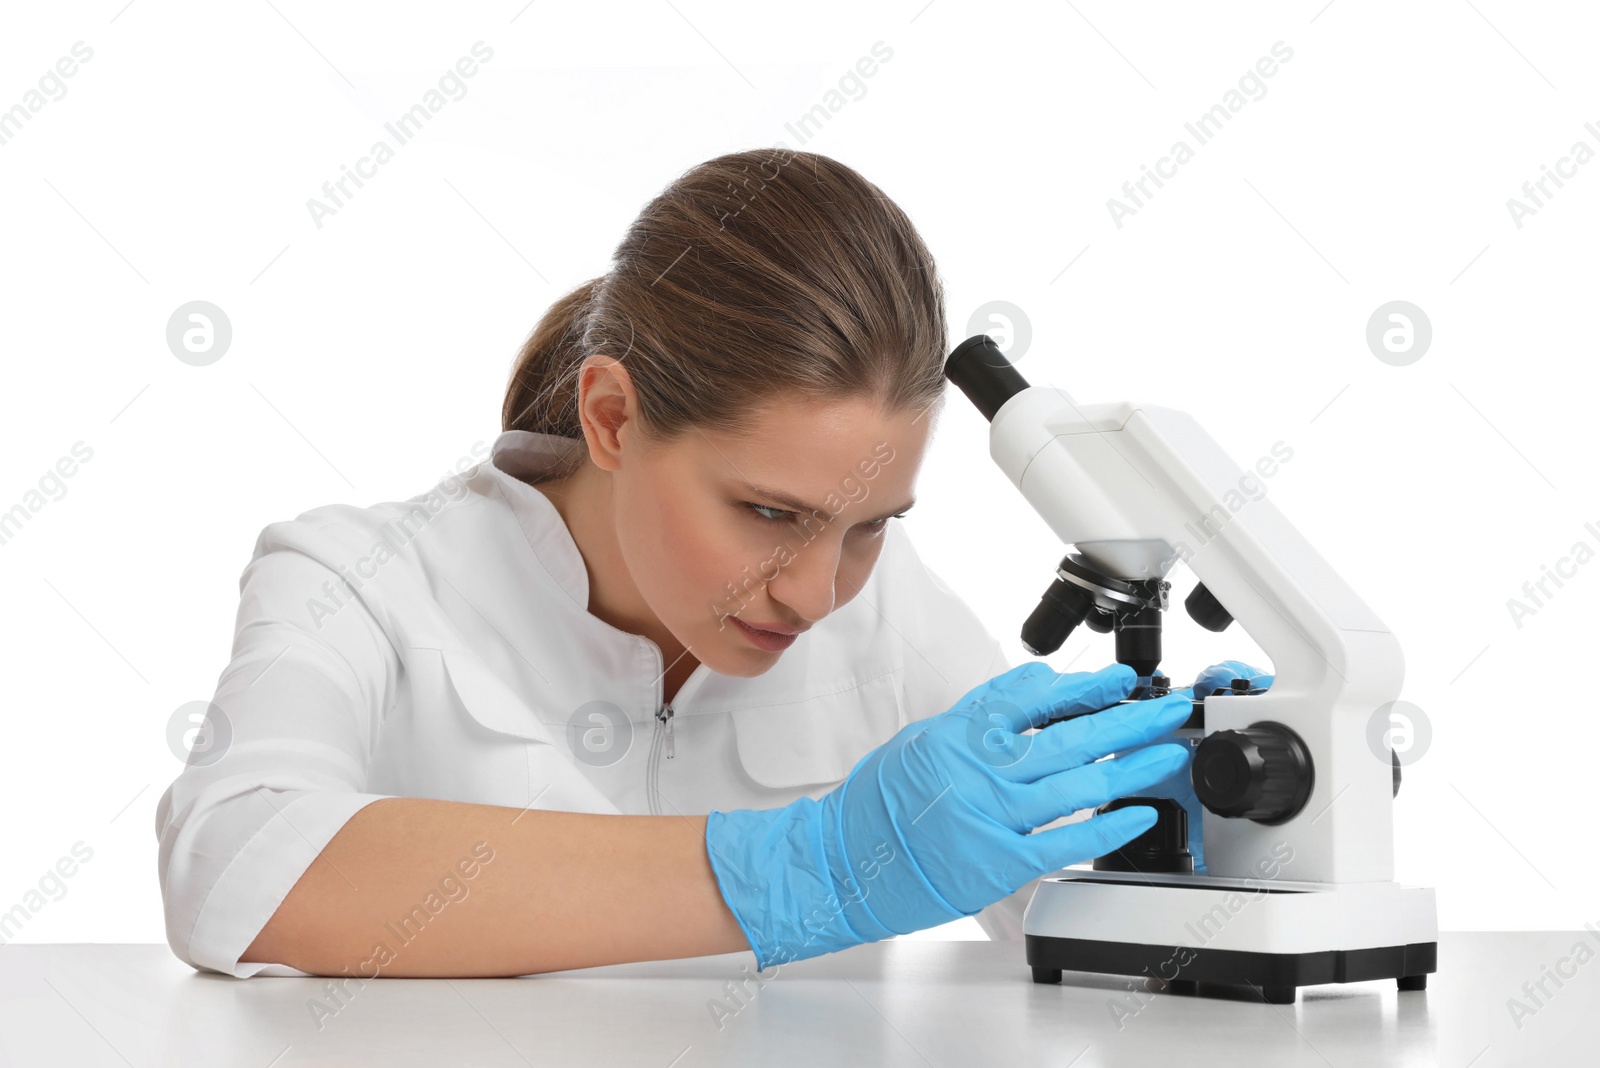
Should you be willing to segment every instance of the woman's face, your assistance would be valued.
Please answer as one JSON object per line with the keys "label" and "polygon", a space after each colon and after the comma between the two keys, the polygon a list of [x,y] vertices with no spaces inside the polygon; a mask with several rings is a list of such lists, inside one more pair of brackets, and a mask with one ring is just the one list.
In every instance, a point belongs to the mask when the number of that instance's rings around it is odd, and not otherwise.
{"label": "woman's face", "polygon": [[770,669],[789,642],[748,632],[741,623],[791,632],[804,631],[857,595],[879,557],[888,523],[913,503],[915,482],[930,430],[926,413],[884,414],[865,399],[833,402],[793,401],[767,405],[744,435],[694,430],[668,444],[649,449],[623,428],[612,496],[619,550],[644,603],[695,659],[721,674],[748,678]]}

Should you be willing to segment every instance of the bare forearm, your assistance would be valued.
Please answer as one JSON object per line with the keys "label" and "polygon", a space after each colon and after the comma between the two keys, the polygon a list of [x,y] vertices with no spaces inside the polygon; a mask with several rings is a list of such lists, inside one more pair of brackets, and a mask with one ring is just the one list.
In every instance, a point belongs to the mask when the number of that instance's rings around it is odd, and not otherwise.
{"label": "bare forearm", "polygon": [[322,850],[240,960],[282,963],[313,974],[430,977],[508,976],[632,961],[678,958],[750,949],[721,896],[705,853],[705,817],[594,815],[398,797],[378,800],[359,810]]}

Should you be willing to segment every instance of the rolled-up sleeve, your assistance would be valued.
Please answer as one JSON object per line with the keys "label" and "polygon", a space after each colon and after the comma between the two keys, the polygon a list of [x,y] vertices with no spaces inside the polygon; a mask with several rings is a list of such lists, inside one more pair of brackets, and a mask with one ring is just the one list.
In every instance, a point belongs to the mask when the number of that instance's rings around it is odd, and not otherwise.
{"label": "rolled-up sleeve", "polygon": [[156,811],[159,873],[168,943],[176,955],[194,968],[236,976],[307,974],[286,965],[238,961],[307,868],[350,817],[366,805],[387,795],[365,791],[370,760],[399,671],[398,658],[382,629],[335,571],[302,553],[283,549],[261,552],[266,533],[240,580],[241,597],[231,658],[219,679],[207,718],[207,745],[190,753],[187,764],[161,798]]}

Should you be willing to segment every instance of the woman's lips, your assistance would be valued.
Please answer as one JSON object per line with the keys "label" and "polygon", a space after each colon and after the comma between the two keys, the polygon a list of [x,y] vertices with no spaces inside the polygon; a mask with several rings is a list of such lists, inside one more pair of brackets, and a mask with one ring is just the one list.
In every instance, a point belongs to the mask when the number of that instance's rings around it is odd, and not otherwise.
{"label": "woman's lips", "polygon": [[778,652],[788,648],[798,636],[797,634],[782,634],[757,629],[745,623],[736,616],[728,616],[751,643],[766,651]]}

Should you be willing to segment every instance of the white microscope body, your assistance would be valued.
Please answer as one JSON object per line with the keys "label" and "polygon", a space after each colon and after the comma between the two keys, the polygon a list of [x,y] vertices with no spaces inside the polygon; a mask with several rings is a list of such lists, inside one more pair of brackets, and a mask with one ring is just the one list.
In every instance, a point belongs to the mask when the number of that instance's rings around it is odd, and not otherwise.
{"label": "white microscope body", "polygon": [[[1202,802],[1218,790],[1249,793],[1265,817],[1221,816],[1207,803],[1202,821],[1204,873],[1067,869],[1041,880],[1024,917],[1027,958],[1037,982],[1059,982],[1061,969],[1155,976],[1177,989],[1193,991],[1196,983],[1250,983],[1269,1003],[1294,1001],[1297,986],[1395,977],[1402,989],[1421,989],[1436,966],[1437,924],[1434,891],[1394,882],[1393,809],[1398,767],[1375,753],[1368,730],[1401,690],[1404,658],[1394,635],[1267,498],[1248,499],[1250,479],[1188,413],[1126,402],[1080,405],[1058,388],[1027,385],[985,334],[956,348],[945,371],[991,419],[991,456],[1063,543],[1076,547],[1081,571],[1065,560],[1058,576],[1075,584],[1071,592],[1109,610],[1117,583],[1083,583],[1082,572],[1156,587],[1175,563],[1185,562],[1227,615],[1238,621],[1271,659],[1274,679],[1266,692],[1203,695],[1202,743],[1192,767]],[[1242,739],[1262,723],[1303,743],[1297,763],[1267,742],[1256,748]],[[1206,747],[1247,750],[1202,762]],[[1259,778],[1250,788],[1234,774]]]}

